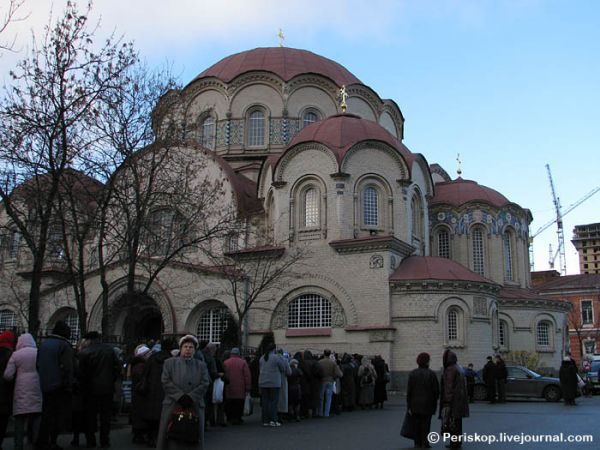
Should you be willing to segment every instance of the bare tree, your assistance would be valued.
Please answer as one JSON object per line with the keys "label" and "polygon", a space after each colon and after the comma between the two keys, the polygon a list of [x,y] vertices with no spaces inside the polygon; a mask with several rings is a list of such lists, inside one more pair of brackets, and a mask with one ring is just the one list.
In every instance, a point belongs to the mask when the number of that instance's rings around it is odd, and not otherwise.
{"label": "bare tree", "polygon": [[[26,19],[27,15],[18,15],[18,13],[24,3],[25,0],[2,0],[0,8],[0,35],[4,34],[12,23],[24,20]],[[12,39],[0,41],[0,50],[14,51],[16,37],[15,35]]]}
{"label": "bare tree", "polygon": [[[209,252],[210,259],[219,276],[224,282],[222,294],[233,300],[235,311],[234,320],[237,326],[238,344],[247,345],[247,337],[248,329],[247,318],[250,310],[271,310],[272,298],[277,295],[295,280],[302,278],[305,270],[305,261],[311,256],[308,247],[301,246],[289,247],[286,242],[276,243],[267,239],[261,231],[250,233],[251,237],[245,236],[246,242],[267,243],[251,248],[237,249],[237,240],[243,237],[235,233],[227,237],[220,252]],[[238,225],[238,231],[245,228]]]}
{"label": "bare tree", "polygon": [[28,310],[28,329],[35,334],[39,327],[40,289],[50,229],[62,180],[67,169],[85,164],[89,160],[96,137],[92,131],[92,125],[98,113],[96,105],[106,92],[119,87],[120,74],[137,60],[131,45],[109,36],[100,48],[94,48],[94,34],[97,29],[88,27],[89,4],[85,12],[80,13],[75,3],[69,2],[62,16],[54,23],[48,24],[41,44],[34,37],[31,54],[11,72],[12,81],[0,106],[0,196],[5,212],[15,229],[19,231],[31,255],[29,272],[31,277]]}

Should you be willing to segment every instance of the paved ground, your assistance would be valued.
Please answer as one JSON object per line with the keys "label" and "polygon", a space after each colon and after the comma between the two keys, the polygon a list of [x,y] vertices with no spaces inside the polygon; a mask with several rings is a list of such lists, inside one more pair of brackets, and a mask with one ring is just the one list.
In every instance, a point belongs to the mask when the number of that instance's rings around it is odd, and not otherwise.
{"label": "paved ground", "polygon": [[[412,442],[401,437],[399,433],[405,410],[403,398],[395,395],[383,410],[357,411],[326,419],[310,420],[299,423],[284,424],[281,428],[263,428],[259,422],[259,408],[255,407],[255,414],[247,419],[243,426],[212,429],[206,433],[205,446],[206,450],[325,450],[329,449],[352,450],[394,450],[412,447]],[[501,433],[539,435],[557,435],[562,432],[565,439],[570,435],[592,434],[593,443],[528,443],[520,445],[513,442],[488,444],[483,442],[474,442],[463,444],[465,449],[503,450],[508,449],[575,449],[588,450],[600,448],[600,395],[592,398],[579,398],[577,407],[568,407],[560,403],[547,403],[543,401],[514,402],[492,405],[483,402],[472,405],[470,418],[463,420],[463,432],[474,438],[474,432],[483,435],[489,434],[500,440]],[[112,449],[143,449],[143,446],[132,445],[130,431],[125,425],[125,420],[121,419],[120,428],[112,432]],[[67,449],[70,437],[61,435],[59,443]],[[433,419],[431,431],[439,431],[439,420]],[[8,438],[3,446],[4,450],[12,449],[12,439]],[[433,448],[444,449],[443,443],[436,443]]]}

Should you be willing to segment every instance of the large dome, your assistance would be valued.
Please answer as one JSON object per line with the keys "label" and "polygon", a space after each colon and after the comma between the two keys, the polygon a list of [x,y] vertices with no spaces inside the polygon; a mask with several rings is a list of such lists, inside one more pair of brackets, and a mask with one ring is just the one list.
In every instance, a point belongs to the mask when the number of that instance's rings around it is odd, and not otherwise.
{"label": "large dome", "polygon": [[273,73],[286,82],[301,74],[317,74],[329,78],[338,86],[361,83],[359,79],[342,66],[336,62],[308,51],[285,47],[274,47],[272,48],[258,48],[228,56],[198,75],[195,80],[208,77],[214,77],[228,83],[241,74],[253,71],[264,71]]}
{"label": "large dome", "polygon": [[506,197],[497,191],[488,187],[481,185],[474,181],[460,178],[454,180],[435,184],[435,195],[429,204],[449,204],[455,206],[460,206],[469,202],[478,201],[486,203],[496,207],[502,207],[511,202]]}
{"label": "large dome", "polygon": [[302,129],[290,142],[288,149],[300,144],[308,142],[319,142],[335,153],[338,164],[342,161],[348,150],[360,142],[371,140],[383,142],[396,149],[410,166],[415,156],[397,139],[379,124],[352,114],[339,114],[309,125]]}

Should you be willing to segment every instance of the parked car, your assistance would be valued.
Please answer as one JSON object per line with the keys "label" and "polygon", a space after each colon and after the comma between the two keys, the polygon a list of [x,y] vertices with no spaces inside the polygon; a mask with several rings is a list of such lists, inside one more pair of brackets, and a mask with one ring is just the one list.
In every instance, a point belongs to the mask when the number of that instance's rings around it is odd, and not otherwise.
{"label": "parked car", "polygon": [[587,385],[591,387],[592,392],[595,393],[600,391],[600,381],[599,377],[600,367],[600,360],[593,360],[591,363],[590,370],[586,374],[586,380]]}
{"label": "parked car", "polygon": [[[549,401],[555,402],[560,400],[562,396],[559,379],[552,377],[545,377],[525,367],[517,365],[506,365],[508,375],[506,387],[506,396],[513,398],[543,398]],[[482,380],[480,371],[474,387],[474,399],[479,401],[487,399],[487,390],[485,385]]]}

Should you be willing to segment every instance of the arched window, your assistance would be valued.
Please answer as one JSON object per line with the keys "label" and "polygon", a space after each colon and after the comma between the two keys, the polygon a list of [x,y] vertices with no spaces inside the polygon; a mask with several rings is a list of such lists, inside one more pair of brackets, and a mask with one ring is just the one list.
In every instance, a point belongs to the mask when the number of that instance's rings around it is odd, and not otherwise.
{"label": "arched window", "polygon": [[367,186],[363,191],[362,196],[363,224],[368,227],[377,227],[379,224],[379,196],[378,189],[373,186]]}
{"label": "arched window", "polygon": [[310,187],[304,191],[303,200],[304,212],[303,217],[304,215],[303,225],[307,228],[317,227],[320,225],[319,202],[319,192],[317,188],[313,187]]}
{"label": "arched window", "polygon": [[451,309],[448,313],[447,318],[447,335],[448,341],[458,341],[458,313],[455,309]]}
{"label": "arched window", "polygon": [[260,147],[265,145],[265,112],[261,109],[254,109],[249,112],[247,119],[247,142],[248,146],[253,147]]}
{"label": "arched window", "polygon": [[197,336],[200,341],[206,341],[210,343],[220,343],[227,326],[230,315],[229,310],[225,307],[215,307],[205,311],[200,317],[197,328]]}
{"label": "arched window", "polygon": [[451,258],[450,249],[450,236],[448,230],[444,228],[440,228],[437,233],[437,256],[444,258]]}
{"label": "arched window", "polygon": [[56,225],[51,227],[48,233],[47,248],[46,254],[48,258],[61,260],[65,258],[66,256],[65,252],[63,234],[60,226]]}
{"label": "arched window", "polygon": [[481,227],[476,227],[472,229],[472,257],[473,271],[483,276],[485,275],[485,263],[484,265],[485,258],[484,233]]}
{"label": "arched window", "polygon": [[508,281],[513,281],[513,252],[512,235],[510,231],[506,230],[502,235],[503,243],[504,270],[504,279]]}
{"label": "arched window", "polygon": [[6,250],[7,258],[12,260],[18,258],[21,241],[21,233],[15,229],[11,229],[8,234],[6,244]]}
{"label": "arched window", "polygon": [[319,295],[313,294],[304,294],[291,301],[288,308],[288,328],[331,328],[331,304],[329,300]]}
{"label": "arched window", "polygon": [[417,254],[424,254],[424,229],[423,210],[421,200],[418,194],[414,194],[411,200],[412,224],[412,235],[413,245],[417,250]]}
{"label": "arched window", "polygon": [[304,112],[302,119],[302,127],[305,127],[310,124],[318,121],[319,117],[317,113],[313,110],[308,110]]}
{"label": "arched window", "polygon": [[508,350],[509,346],[508,325],[506,321],[502,320],[499,321],[498,336],[498,344],[501,350]]}
{"label": "arched window", "polygon": [[149,214],[145,232],[145,236],[148,252],[152,255],[166,255],[180,248],[183,244],[183,226],[181,217],[175,210],[168,208],[163,208],[156,210]]}
{"label": "arched window", "polygon": [[216,119],[212,115],[208,115],[201,121],[200,128],[200,144],[207,149],[211,149],[211,150],[215,148],[216,134]]}
{"label": "arched window", "polygon": [[536,332],[536,343],[538,348],[547,348],[551,347],[552,343],[551,337],[551,323],[547,321],[541,321],[537,323]]}
{"label": "arched window", "polygon": [[0,332],[18,327],[16,314],[13,311],[6,309],[0,311]]}

